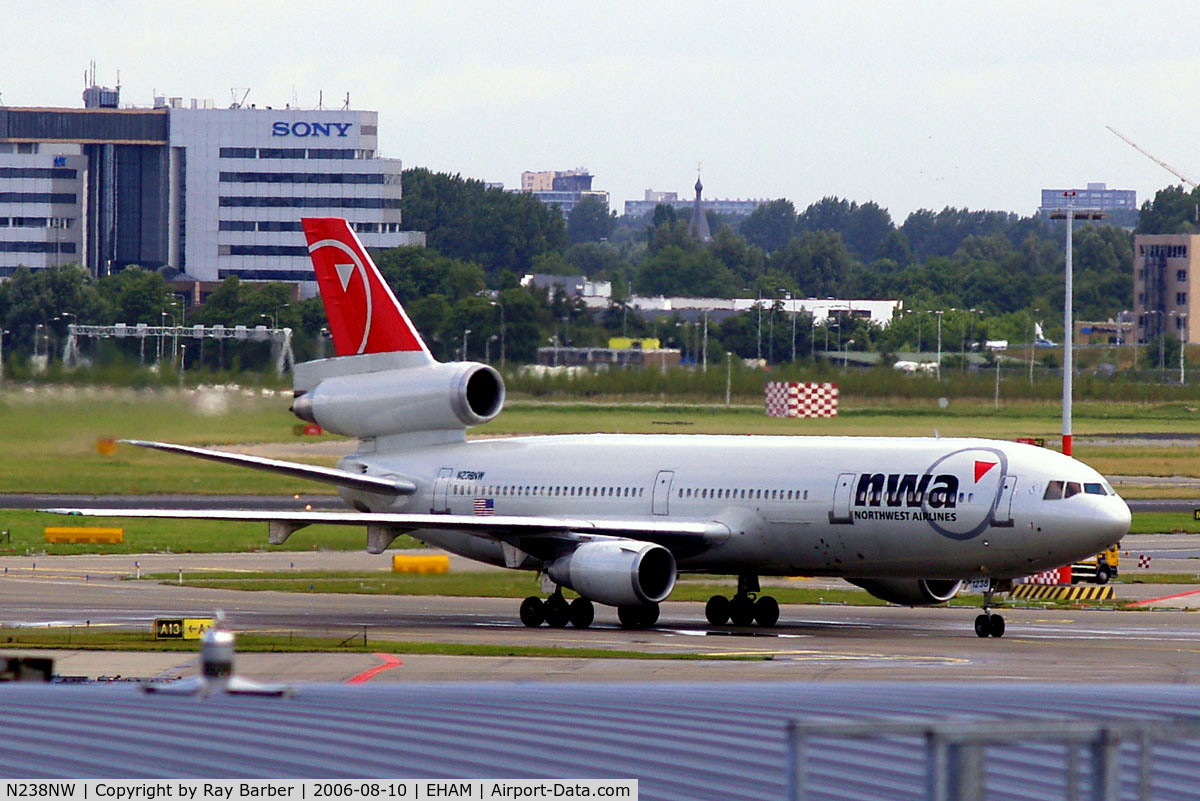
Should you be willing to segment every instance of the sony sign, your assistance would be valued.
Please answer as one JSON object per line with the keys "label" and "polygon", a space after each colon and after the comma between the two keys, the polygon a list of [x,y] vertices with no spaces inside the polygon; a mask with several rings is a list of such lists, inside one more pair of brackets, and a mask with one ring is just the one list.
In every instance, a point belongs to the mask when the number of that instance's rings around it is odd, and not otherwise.
{"label": "sony sign", "polygon": [[354,123],[346,123],[334,122],[328,123],[299,121],[290,123],[285,121],[275,121],[272,126],[272,135],[280,137],[288,136],[303,137],[345,137]]}

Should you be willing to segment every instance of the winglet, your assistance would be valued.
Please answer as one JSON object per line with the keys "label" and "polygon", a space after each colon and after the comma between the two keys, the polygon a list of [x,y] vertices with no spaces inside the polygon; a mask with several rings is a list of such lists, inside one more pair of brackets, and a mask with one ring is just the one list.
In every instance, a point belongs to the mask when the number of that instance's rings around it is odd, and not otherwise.
{"label": "winglet", "polygon": [[340,218],[303,218],[302,224],[325,308],[336,352],[339,356],[402,351],[418,351],[429,355],[429,350],[356,235],[345,220]]}

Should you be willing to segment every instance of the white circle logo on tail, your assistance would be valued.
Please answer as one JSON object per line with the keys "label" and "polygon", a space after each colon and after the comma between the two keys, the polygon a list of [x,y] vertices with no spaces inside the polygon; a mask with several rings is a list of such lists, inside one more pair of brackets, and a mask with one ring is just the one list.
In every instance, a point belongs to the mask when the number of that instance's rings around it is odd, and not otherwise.
{"label": "white circle logo on tail", "polygon": [[373,313],[372,290],[365,265],[355,250],[345,243],[335,239],[326,239],[314,243],[308,247],[311,254],[324,247],[333,247],[343,252],[351,259],[352,263],[335,263],[334,268],[344,294],[348,296],[348,285],[353,274],[356,270],[361,277],[364,289],[365,303],[365,309],[362,339],[356,354],[364,354],[372,327]]}

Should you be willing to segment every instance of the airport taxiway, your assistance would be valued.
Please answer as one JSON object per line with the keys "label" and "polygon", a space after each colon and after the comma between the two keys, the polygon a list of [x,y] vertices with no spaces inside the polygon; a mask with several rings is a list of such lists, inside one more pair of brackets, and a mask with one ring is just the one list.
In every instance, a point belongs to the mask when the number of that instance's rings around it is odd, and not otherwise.
{"label": "airport taxiway", "polygon": [[[770,630],[725,628],[714,630],[704,621],[702,603],[665,602],[658,627],[643,632],[620,629],[613,610],[599,605],[592,629],[528,629],[517,622],[517,599],[253,592],[207,589],[126,579],[135,573],[211,570],[388,570],[390,557],[354,552],[277,552],[250,554],[178,554],[0,557],[0,626],[115,627],[148,630],[154,617],[207,617],[221,608],[235,630],[360,640],[500,646],[539,646],[630,651],[649,656],[692,655],[696,659],[652,659],[399,654],[400,664],[376,654],[240,654],[239,671],[256,679],[345,681],[368,674],[371,681],[505,680],[577,680],[762,681],[919,679],[937,681],[1047,680],[1200,682],[1200,611],[1200,584],[1117,584],[1118,598],[1178,596],[1140,611],[1017,608],[1004,610],[1009,632],[1001,640],[976,638],[971,625],[978,609],[964,605],[944,608],[859,607],[835,605],[784,606],[779,627]],[[100,653],[57,651],[58,672],[69,675],[166,677],[193,675],[194,659],[178,653]],[[1192,538],[1182,534],[1127,537],[1122,578],[1136,580],[1136,555],[1151,553],[1151,572],[1194,570]],[[483,566],[454,558],[451,569],[478,570]]]}

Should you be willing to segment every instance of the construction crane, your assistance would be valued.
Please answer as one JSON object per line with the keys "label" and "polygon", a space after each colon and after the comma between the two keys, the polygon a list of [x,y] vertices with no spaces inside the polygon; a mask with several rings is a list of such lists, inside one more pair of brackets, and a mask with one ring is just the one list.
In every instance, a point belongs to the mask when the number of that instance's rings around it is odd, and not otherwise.
{"label": "construction crane", "polygon": [[1153,155],[1133,141],[1119,132],[1111,126],[1106,126],[1106,128],[1125,142],[1143,154],[1193,188],[1197,188],[1197,182],[1190,179],[1173,167]]}

